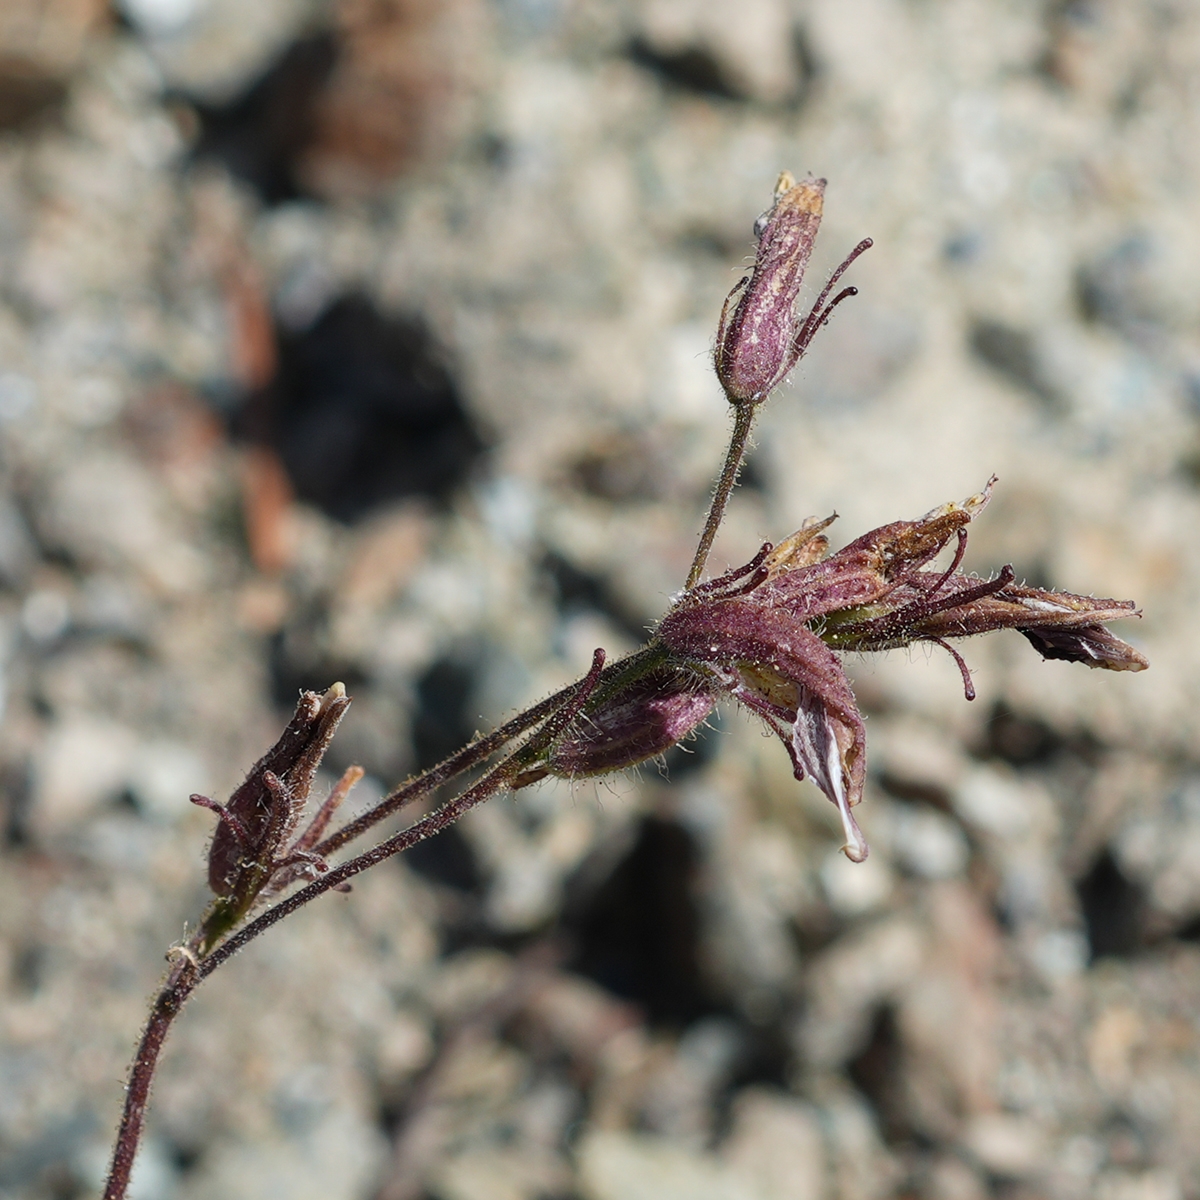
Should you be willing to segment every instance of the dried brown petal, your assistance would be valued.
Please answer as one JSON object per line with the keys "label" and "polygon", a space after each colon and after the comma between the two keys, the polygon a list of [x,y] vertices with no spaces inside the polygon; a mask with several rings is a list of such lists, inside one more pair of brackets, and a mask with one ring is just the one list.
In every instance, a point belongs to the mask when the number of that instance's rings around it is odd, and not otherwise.
{"label": "dried brown petal", "polygon": [[1020,628],[1021,632],[1045,659],[1053,659],[1083,663],[1089,667],[1120,671],[1141,671],[1148,668],[1149,662],[1140,652],[1099,625],[1067,629],[1050,627],[1034,629]]}
{"label": "dried brown petal", "polygon": [[[315,772],[350,701],[342,684],[336,684],[322,695],[304,691],[290,722],[274,746],[257,762],[225,806],[234,822],[222,820],[215,831],[209,857],[209,884],[215,895],[228,896],[240,891],[244,877],[268,872],[276,850],[296,823],[311,786]],[[282,790],[271,787],[265,776],[274,776],[282,785]]]}

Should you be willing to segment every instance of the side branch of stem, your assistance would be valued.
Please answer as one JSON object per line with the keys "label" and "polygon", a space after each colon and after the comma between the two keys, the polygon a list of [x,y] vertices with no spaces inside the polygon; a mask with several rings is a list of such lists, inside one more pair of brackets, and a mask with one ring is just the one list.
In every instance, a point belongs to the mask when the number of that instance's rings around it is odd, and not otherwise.
{"label": "side branch of stem", "polygon": [[427,771],[397,788],[375,806],[311,848],[316,855],[326,857],[383,820],[432,792],[443,784],[483,763],[506,744],[561,707],[571,696],[579,684],[572,684],[530,708],[489,734],[472,742]]}

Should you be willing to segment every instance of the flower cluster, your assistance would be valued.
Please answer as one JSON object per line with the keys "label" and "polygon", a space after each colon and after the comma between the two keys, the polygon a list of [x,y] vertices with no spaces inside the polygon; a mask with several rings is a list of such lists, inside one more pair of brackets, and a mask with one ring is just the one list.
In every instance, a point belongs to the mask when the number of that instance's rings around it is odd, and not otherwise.
{"label": "flower cluster", "polygon": [[[967,699],[975,698],[967,666],[947,640],[1008,628],[1021,632],[1046,659],[1063,659],[1110,670],[1141,671],[1149,664],[1138,651],[1103,628],[1104,622],[1138,614],[1134,602],[1093,598],[1018,585],[1009,566],[989,580],[960,573],[969,522],[987,505],[994,478],[982,493],[959,504],[948,504],[915,521],[897,521],[869,532],[831,556],[825,530],[834,518],[811,522],[777,546],[766,545],[747,565],[683,593],[659,627],[643,674],[585,707],[583,717],[550,750],[546,764],[553,773],[570,777],[604,774],[662,753],[705,720],[719,697],[732,697],[760,717],[784,741],[798,779],[810,778],[839,809],[848,857],[861,862],[869,850],[851,811],[861,798],[865,775],[865,728],[839,654],[845,651],[878,651],[927,641],[948,649],[961,669]],[[953,561],[941,572],[928,567],[953,539]]]}
{"label": "flower cluster", "polygon": [[[1105,669],[1139,671],[1148,665],[1142,654],[1104,629],[1104,622],[1138,614],[1134,602],[1098,599],[1018,585],[1010,566],[988,580],[960,573],[969,524],[987,504],[995,478],[976,496],[940,507],[917,521],[898,521],[871,531],[831,556],[825,530],[835,518],[809,522],[778,546],[765,545],[750,563],[706,584],[699,581],[747,443],[755,409],[790,372],[838,303],[857,292],[849,287],[827,299],[846,268],[872,243],[864,238],[838,267],[802,320],[795,309],[822,215],[825,180],[796,181],[785,171],[776,186],[773,206],[755,224],[758,249],[752,273],[731,290],[722,312],[714,356],[715,371],[737,414],[730,449],[686,587],[644,651],[604,673],[578,716],[520,779],[521,784],[551,773],[570,778],[606,774],[662,754],[706,720],[720,696],[732,697],[759,716],[784,741],[798,779],[811,778],[837,807],[843,823],[846,855],[861,862],[869,851],[851,811],[862,797],[865,775],[865,727],[839,656],[844,651],[880,651],[926,641],[947,649],[960,669],[967,700],[975,696],[968,667],[948,640],[1008,628],[1021,632],[1044,658],[1080,662]],[[939,572],[930,566],[952,539],[956,544],[950,566]]]}

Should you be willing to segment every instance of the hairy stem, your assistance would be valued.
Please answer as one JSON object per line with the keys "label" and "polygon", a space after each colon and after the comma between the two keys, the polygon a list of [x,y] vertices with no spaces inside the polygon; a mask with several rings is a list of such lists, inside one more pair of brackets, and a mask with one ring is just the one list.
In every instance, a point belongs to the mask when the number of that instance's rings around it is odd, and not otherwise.
{"label": "hairy stem", "polygon": [[754,404],[737,404],[735,408],[735,422],[723,470],[717,484],[706,521],[685,586],[688,591],[697,584],[704,570],[718,529],[722,521],[728,500],[736,484],[738,475],[745,453],[754,417]]}
{"label": "hairy stem", "polygon": [[187,958],[175,971],[155,1001],[131,1069],[124,1109],[103,1200],[125,1200],[134,1162],[144,1126],[146,1108],[161,1048],[173,1021],[194,989],[245,945],[299,908],[371,867],[441,831],[471,809],[501,790],[520,769],[519,754],[512,756],[469,789],[433,813],[379,845],[336,868],[255,918],[201,959]]}
{"label": "hairy stem", "polygon": [[311,901],[386,859],[411,847],[448,827],[472,809],[502,789],[516,771],[510,767],[511,758],[465,791],[429,815],[371,849],[331,870],[299,891],[261,914],[224,941],[200,962],[200,979],[206,978],[248,943],[282,919]]}
{"label": "hairy stem", "polygon": [[[437,788],[480,765],[515,738],[543,720],[552,717],[577,698],[580,682],[571,684],[518,715],[491,734],[473,741],[437,765],[397,788],[375,806],[310,849],[315,855],[326,857],[383,820],[432,792]],[[594,696],[601,698],[620,685],[645,673],[660,662],[665,655],[661,647],[651,646],[627,656],[604,669],[594,690]]]}
{"label": "hairy stem", "polygon": [[435,766],[397,788],[372,808],[313,847],[312,852],[323,857],[329,855],[378,823],[485,761],[513,739],[562,707],[580,685],[575,682],[520,714],[493,732],[470,743]]}
{"label": "hairy stem", "polygon": [[103,1200],[123,1200],[129,1184],[138,1147],[142,1134],[151,1087],[160,1052],[172,1023],[185,1002],[202,978],[194,957],[184,951],[184,956],[172,969],[166,983],[155,1000],[131,1068],[124,1107]]}
{"label": "hairy stem", "polygon": [[206,956],[199,964],[200,979],[205,978],[253,939],[292,912],[364,871],[438,833],[509,784],[562,730],[577,713],[600,679],[604,660],[603,651],[597,651],[592,669],[584,679],[566,690],[573,694],[550,720],[520,748],[468,789],[432,813],[380,844],[333,869],[253,920]]}

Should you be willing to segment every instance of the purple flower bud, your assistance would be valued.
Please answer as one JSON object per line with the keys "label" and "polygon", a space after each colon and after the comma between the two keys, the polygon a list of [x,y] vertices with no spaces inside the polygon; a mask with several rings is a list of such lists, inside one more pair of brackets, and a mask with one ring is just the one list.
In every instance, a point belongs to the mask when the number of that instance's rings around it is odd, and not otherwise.
{"label": "purple flower bud", "polygon": [[[795,364],[803,348],[798,339],[803,323],[796,315],[796,304],[822,215],[825,179],[810,180],[798,183],[785,171],[778,180],[773,208],[761,218],[758,250],[751,278],[738,284],[727,297],[718,332],[715,359],[716,373],[731,403],[752,405],[760,402],[782,381]],[[740,290],[741,294],[731,315],[728,307]]]}
{"label": "purple flower bud", "polygon": [[666,666],[640,678],[580,718],[552,748],[547,762],[552,773],[567,778],[599,775],[633,766],[668,750],[708,718],[715,704],[711,687],[674,666]]}

